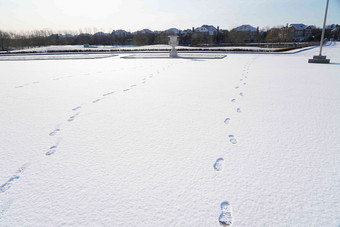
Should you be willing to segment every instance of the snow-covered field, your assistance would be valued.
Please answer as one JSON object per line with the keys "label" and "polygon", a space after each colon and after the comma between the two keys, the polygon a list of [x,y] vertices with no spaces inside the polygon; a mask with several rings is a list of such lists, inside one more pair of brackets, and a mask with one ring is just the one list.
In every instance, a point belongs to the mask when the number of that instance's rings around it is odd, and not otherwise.
{"label": "snow-covered field", "polygon": [[224,59],[123,59],[119,56],[101,59],[33,61],[0,61],[0,96],[0,226],[219,226],[219,219],[232,222],[233,226],[340,226],[340,43],[324,47],[324,52],[333,64],[308,64],[308,59],[319,52],[317,48],[290,55],[240,54],[230,54]]}
{"label": "snow-covered field", "polygon": [[[16,53],[21,52],[19,53],[32,52],[40,52],[45,53],[43,52],[64,51],[134,51],[147,50],[151,51],[156,50],[164,51],[171,50],[171,47],[168,45],[158,45],[136,46],[125,46],[127,45],[119,46],[101,46],[101,45],[90,47],[85,47],[82,45],[58,45],[56,46],[50,46],[21,49],[12,51],[9,53]],[[250,46],[242,46],[210,47],[195,47],[181,46],[177,46],[176,49],[187,50],[201,50],[212,51],[216,50],[233,51],[235,50],[252,51],[266,52],[271,51],[280,50],[280,48],[269,48]]]}

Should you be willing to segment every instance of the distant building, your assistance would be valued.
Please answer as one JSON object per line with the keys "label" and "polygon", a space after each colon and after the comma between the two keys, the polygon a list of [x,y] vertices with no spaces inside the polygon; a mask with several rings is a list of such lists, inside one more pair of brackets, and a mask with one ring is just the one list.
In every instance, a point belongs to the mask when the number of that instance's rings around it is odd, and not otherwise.
{"label": "distant building", "polygon": [[305,39],[304,34],[304,30],[309,26],[307,26],[303,24],[290,24],[290,26],[288,28],[288,36],[293,38],[295,42],[296,41],[303,41]]}
{"label": "distant building", "polygon": [[194,31],[196,32],[205,33],[211,36],[215,35],[218,31],[214,26],[210,25],[202,25],[202,26],[195,29]]}
{"label": "distant building", "polygon": [[61,35],[58,37],[63,38],[73,38],[74,36],[70,34],[64,34],[66,35]]}
{"label": "distant building", "polygon": [[108,33],[98,32],[93,35],[95,36],[110,36],[110,34]]}
{"label": "distant building", "polygon": [[253,32],[257,32],[258,30],[258,28],[256,28],[250,25],[242,25],[240,26],[235,28],[232,30],[238,31],[242,31]]}
{"label": "distant building", "polygon": [[176,35],[180,33],[180,30],[176,28],[171,28],[166,30],[165,31],[165,32],[171,34],[175,34]]}
{"label": "distant building", "polygon": [[148,29],[145,29],[132,33],[135,34],[139,33],[144,34],[150,34],[154,33],[150,30]]}
{"label": "distant building", "polygon": [[119,29],[114,31],[113,30],[114,35],[119,36],[126,36],[130,33],[126,31],[121,29]]}
{"label": "distant building", "polygon": [[235,28],[230,31],[233,33],[234,33],[237,40],[237,42],[246,42],[246,43],[258,41],[259,29],[258,27],[256,28],[250,25],[242,25],[240,26]]}
{"label": "distant building", "polygon": [[281,30],[280,38],[281,36],[283,40],[290,41],[295,41],[299,42],[308,40],[309,39],[313,36],[313,32],[316,30],[316,26],[312,25],[298,24],[290,24],[288,27],[288,23],[285,28],[284,26]]}
{"label": "distant building", "polygon": [[182,34],[185,36],[192,33],[192,30],[191,29],[188,29],[181,31],[181,35]]}
{"label": "distant building", "polygon": [[326,29],[332,30],[336,28],[338,26],[334,24],[330,24],[332,25],[326,25],[325,28]]}

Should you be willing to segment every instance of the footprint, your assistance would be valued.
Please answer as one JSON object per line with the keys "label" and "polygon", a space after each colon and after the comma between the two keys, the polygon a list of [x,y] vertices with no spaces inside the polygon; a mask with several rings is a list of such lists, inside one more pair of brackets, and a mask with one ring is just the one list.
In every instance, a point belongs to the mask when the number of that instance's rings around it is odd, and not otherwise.
{"label": "footprint", "polygon": [[214,164],[214,166],[213,166],[216,171],[221,171],[223,169],[223,165],[224,159],[222,158],[218,158]]}
{"label": "footprint", "polygon": [[135,84],[133,85],[129,86],[131,87],[134,87],[138,85]]}
{"label": "footprint", "polygon": [[81,108],[81,106],[78,106],[74,108],[73,107],[72,111],[75,111]]}
{"label": "footprint", "polygon": [[55,136],[60,130],[59,126],[50,133],[49,132],[49,136]]}
{"label": "footprint", "polygon": [[240,92],[239,95],[242,96],[243,96],[243,92]]}
{"label": "footprint", "polygon": [[26,163],[22,166],[21,166],[9,180],[0,186],[0,193],[2,193],[6,191],[10,188],[14,181],[15,181],[20,178],[20,174],[29,166],[29,163]]}
{"label": "footprint", "polygon": [[241,113],[241,109],[239,108],[237,108],[237,112],[240,113]]}
{"label": "footprint", "polygon": [[224,121],[225,124],[229,124],[230,122],[230,118],[226,118]]}
{"label": "footprint", "polygon": [[235,102],[236,100],[237,99],[232,99],[231,102]]}
{"label": "footprint", "polygon": [[239,87],[240,86],[236,86],[235,89],[238,89]]}
{"label": "footprint", "polygon": [[243,85],[246,85],[246,83],[243,83]]}
{"label": "footprint", "polygon": [[145,84],[146,82],[147,81],[143,81],[142,84]]}
{"label": "footprint", "polygon": [[228,138],[229,136],[229,140],[232,144],[236,144],[237,142],[237,141],[234,137],[234,135],[229,135]]}
{"label": "footprint", "polygon": [[4,192],[8,190],[11,186],[11,185],[13,182],[14,181],[20,178],[20,176],[16,175],[15,175],[11,177],[7,182],[0,186],[0,192]]}
{"label": "footprint", "polygon": [[55,145],[51,146],[45,154],[47,156],[49,156],[55,153],[59,144],[61,140],[61,138],[58,138]]}
{"label": "footprint", "polygon": [[34,81],[36,82],[32,82],[32,84],[37,84],[41,82],[39,81]]}
{"label": "footprint", "polygon": [[92,102],[92,103],[96,103],[100,101],[102,99],[97,99],[93,101]]}
{"label": "footprint", "polygon": [[47,152],[44,154],[48,156],[54,154],[56,152],[57,146],[55,145],[56,146],[51,146]]}
{"label": "footprint", "polygon": [[79,114],[80,113],[76,113],[76,114],[71,116],[68,120],[70,122],[74,120]]}
{"label": "footprint", "polygon": [[25,86],[23,85],[19,85],[21,86],[17,86],[14,88],[21,88]]}
{"label": "footprint", "polygon": [[219,223],[224,226],[231,226],[232,224],[232,214],[231,216],[232,210],[231,206],[228,201],[223,201],[225,202],[222,202],[220,206],[221,206],[221,213],[219,217]]}
{"label": "footprint", "polygon": [[131,89],[126,89],[124,90],[122,91],[124,92],[129,91]]}
{"label": "footprint", "polygon": [[240,81],[243,81],[243,79],[240,79]]}
{"label": "footprint", "polygon": [[247,76],[244,77],[247,78]]}
{"label": "footprint", "polygon": [[115,92],[114,91],[107,93],[103,94],[103,96],[107,96],[113,94]]}

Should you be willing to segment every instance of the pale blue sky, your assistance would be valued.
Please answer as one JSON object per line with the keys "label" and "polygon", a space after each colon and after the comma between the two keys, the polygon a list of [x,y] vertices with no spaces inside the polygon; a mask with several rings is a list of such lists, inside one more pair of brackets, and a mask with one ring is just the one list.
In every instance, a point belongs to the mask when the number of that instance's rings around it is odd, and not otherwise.
{"label": "pale blue sky", "polygon": [[[284,25],[288,23],[303,23],[309,25],[322,26],[326,0],[167,0],[95,0],[91,1],[77,0],[0,0],[0,30],[16,30],[51,29],[55,31],[72,30],[94,31],[94,27],[101,31],[109,32],[115,29],[123,29],[131,31],[147,28],[154,30],[162,30],[174,27],[182,29],[201,26],[203,24],[210,24],[227,30],[243,24],[248,24],[261,27]],[[327,24],[340,24],[340,0],[330,0]]]}

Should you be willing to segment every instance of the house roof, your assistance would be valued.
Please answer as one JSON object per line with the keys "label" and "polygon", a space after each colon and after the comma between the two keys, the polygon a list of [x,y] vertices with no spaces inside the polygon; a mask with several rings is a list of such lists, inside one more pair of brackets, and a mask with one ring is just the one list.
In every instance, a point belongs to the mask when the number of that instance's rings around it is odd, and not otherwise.
{"label": "house roof", "polygon": [[98,32],[93,35],[95,36],[108,36],[111,34],[102,32]]}
{"label": "house roof", "polygon": [[137,31],[143,34],[152,33],[154,33],[150,30],[148,29],[144,29],[139,31]]}
{"label": "house roof", "polygon": [[250,25],[242,25],[233,29],[237,30],[235,31],[249,31],[253,32],[257,31],[257,28],[254,27]]}
{"label": "house roof", "polygon": [[181,31],[179,29],[175,28],[171,28],[169,29],[168,29],[164,32],[169,32],[170,33],[171,32],[175,34],[177,34]]}
{"label": "house roof", "polygon": [[74,36],[70,34],[66,34],[64,35],[60,35],[61,38],[70,38],[74,37]]}
{"label": "house roof", "polygon": [[303,24],[290,24],[290,27],[292,27],[296,29],[297,30],[303,30],[307,28],[307,26]]}
{"label": "house roof", "polygon": [[332,29],[336,28],[336,25],[334,24],[330,24],[332,25],[327,25],[326,24],[325,29]]}
{"label": "house roof", "polygon": [[127,31],[120,29],[116,30],[114,32],[115,35],[124,35],[128,33]]}
{"label": "house roof", "polygon": [[316,26],[312,25],[310,25],[305,28],[308,29],[306,28],[312,29],[316,29]]}
{"label": "house roof", "polygon": [[200,27],[203,27],[207,29],[209,31],[211,31],[216,32],[217,30],[214,26],[210,25],[203,25]]}

